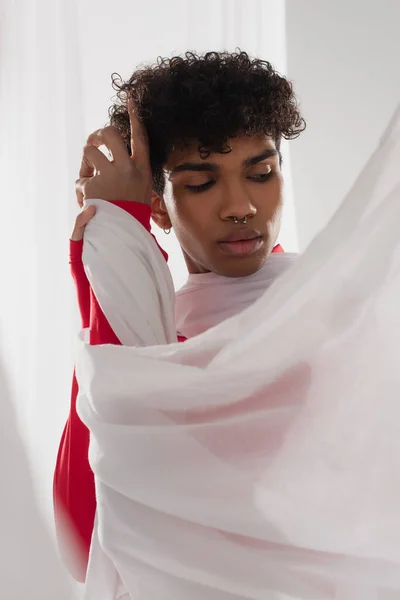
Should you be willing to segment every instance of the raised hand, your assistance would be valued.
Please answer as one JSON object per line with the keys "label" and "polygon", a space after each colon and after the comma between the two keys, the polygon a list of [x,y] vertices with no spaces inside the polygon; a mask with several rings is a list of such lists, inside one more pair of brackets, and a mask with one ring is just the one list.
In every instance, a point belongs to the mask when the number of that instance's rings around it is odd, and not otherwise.
{"label": "raised hand", "polygon": [[[84,200],[92,198],[107,200],[124,200],[150,204],[152,193],[152,180],[147,135],[144,128],[137,119],[133,102],[128,100],[128,109],[130,121],[132,157],[128,153],[121,136],[116,128],[110,126],[96,131],[90,135],[84,148],[79,178],[76,183],[76,190],[78,203],[82,208]],[[102,146],[106,146],[110,154],[110,160],[98,149]]]}
{"label": "raised hand", "polygon": [[[82,208],[85,199],[95,198],[105,200],[124,200],[150,204],[152,193],[152,180],[147,135],[144,128],[137,119],[133,103],[130,98],[128,105],[131,133],[131,142],[132,156],[129,155],[121,136],[117,129],[111,126],[96,131],[90,135],[84,148],[79,176],[76,182],[76,192],[78,204]],[[83,239],[85,227],[96,212],[94,205],[79,213],[70,240],[79,241]],[[102,146],[106,146],[110,154],[110,160],[98,149]]]}

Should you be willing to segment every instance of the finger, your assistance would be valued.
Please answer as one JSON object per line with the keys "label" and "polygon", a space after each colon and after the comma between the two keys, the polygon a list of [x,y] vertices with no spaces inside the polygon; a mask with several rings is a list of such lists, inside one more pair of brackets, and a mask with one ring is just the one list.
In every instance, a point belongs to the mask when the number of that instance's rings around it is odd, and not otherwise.
{"label": "finger", "polygon": [[94,164],[90,161],[88,160],[87,153],[84,151],[87,149],[87,145],[86,145],[83,150],[82,154],[81,167],[80,165],[79,177],[82,178],[88,178],[94,176],[95,169]]}
{"label": "finger", "polygon": [[81,208],[83,208],[84,201],[87,197],[88,190],[87,189],[89,182],[93,179],[90,177],[80,177],[75,183],[75,187],[77,199],[78,203]]}
{"label": "finger", "polygon": [[77,189],[76,190],[76,194],[77,202],[80,208],[83,208],[84,200],[83,194]]}
{"label": "finger", "polygon": [[86,145],[83,151],[81,166],[79,174],[79,178],[89,178],[93,176],[98,172],[110,166],[110,162],[103,153],[94,146]]}
{"label": "finger", "polygon": [[78,216],[76,220],[76,225],[79,227],[85,227],[89,221],[93,218],[96,213],[96,208],[93,204],[82,211]]}
{"label": "finger", "polygon": [[96,206],[91,206],[86,209],[79,214],[75,222],[75,226],[70,239],[73,241],[79,241],[83,240],[85,228],[89,221],[92,219],[96,212]]}
{"label": "finger", "polygon": [[82,191],[82,187],[81,182],[83,178],[81,178],[75,181],[75,190],[76,194],[77,202],[80,208],[83,208],[84,198],[84,194]]}
{"label": "finger", "polygon": [[95,147],[86,145],[83,150],[81,165],[79,173],[79,178],[76,184],[76,195],[78,204],[82,209],[85,196],[85,189],[89,180],[98,172],[110,166],[110,161],[106,158],[102,152]]}
{"label": "finger", "polygon": [[131,137],[131,158],[134,159],[136,164],[139,169],[144,168],[148,168],[149,164],[149,149],[147,132],[144,126],[139,121],[137,116],[134,102],[131,96],[128,100],[128,111],[130,123]]}
{"label": "finger", "polygon": [[87,141],[87,145],[96,147],[97,148],[104,145],[110,152],[114,161],[118,163],[122,163],[129,160],[130,158],[123,140],[119,132],[115,127],[110,126],[96,131],[90,135]]}

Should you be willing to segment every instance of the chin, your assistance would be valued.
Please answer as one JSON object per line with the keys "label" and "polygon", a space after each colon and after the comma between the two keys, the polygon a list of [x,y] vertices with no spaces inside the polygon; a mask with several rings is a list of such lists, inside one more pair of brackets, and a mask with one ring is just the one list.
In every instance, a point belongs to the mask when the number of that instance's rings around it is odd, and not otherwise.
{"label": "chin", "polygon": [[234,278],[246,277],[252,275],[261,269],[268,257],[268,255],[264,255],[260,257],[253,256],[244,258],[233,258],[223,264],[215,265],[216,268],[213,268],[212,271],[222,276]]}

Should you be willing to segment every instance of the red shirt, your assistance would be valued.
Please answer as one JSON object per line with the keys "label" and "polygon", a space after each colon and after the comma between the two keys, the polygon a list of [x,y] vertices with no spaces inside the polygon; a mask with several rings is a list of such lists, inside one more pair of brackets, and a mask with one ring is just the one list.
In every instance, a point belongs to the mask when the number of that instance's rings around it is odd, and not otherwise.
{"label": "red shirt", "polygon": [[[83,563],[79,566],[71,564],[68,559],[71,575],[79,581],[84,581],[92,534],[96,507],[94,476],[89,464],[88,456],[89,444],[89,431],[79,418],[76,411],[76,402],[78,391],[78,384],[74,373],[71,394],[70,413],[62,435],[56,463],[54,479],[54,499],[56,530],[61,550],[65,545],[65,517],[69,527],[73,528],[72,536],[79,546],[78,551]],[[74,242],[70,241],[70,258],[71,272],[75,283],[83,328],[90,328],[90,344],[121,344],[103,313],[89,284],[82,261],[83,242]],[[139,221],[147,231],[151,230],[150,220],[151,210],[149,206],[138,203],[117,200],[114,204],[124,209]],[[276,246],[273,252],[284,252],[280,246]],[[166,260],[168,258],[165,252],[160,248]],[[184,341],[183,337],[178,341]]]}

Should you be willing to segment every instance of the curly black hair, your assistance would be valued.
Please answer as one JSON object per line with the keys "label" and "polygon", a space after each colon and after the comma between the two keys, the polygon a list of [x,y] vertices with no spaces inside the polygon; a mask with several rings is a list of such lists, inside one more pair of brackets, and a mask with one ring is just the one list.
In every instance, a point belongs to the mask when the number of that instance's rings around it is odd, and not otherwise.
{"label": "curly black hair", "polygon": [[288,80],[275,71],[270,62],[250,58],[246,52],[239,51],[235,53],[219,52],[209,52],[201,56],[188,51],[185,55],[171,58],[159,58],[155,65],[142,67],[134,72],[128,81],[124,82],[118,75],[113,75],[113,86],[117,93],[116,103],[109,110],[110,121],[120,132],[130,151],[130,129],[127,108],[127,100],[129,96],[134,100],[138,117],[146,128],[149,140],[150,156],[154,188],[157,193],[162,194],[164,189],[163,168],[171,149],[198,141],[200,155],[205,158],[212,152],[230,152],[228,140],[243,132],[249,135],[263,133],[272,137],[279,149],[281,138],[294,139],[305,129],[305,122],[300,113],[292,85]]}

